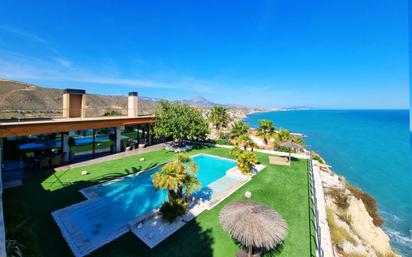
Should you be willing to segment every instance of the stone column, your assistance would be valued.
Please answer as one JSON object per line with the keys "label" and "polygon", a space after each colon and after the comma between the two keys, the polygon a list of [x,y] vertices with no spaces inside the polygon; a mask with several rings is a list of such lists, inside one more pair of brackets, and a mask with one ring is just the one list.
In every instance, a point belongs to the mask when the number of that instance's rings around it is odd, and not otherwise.
{"label": "stone column", "polygon": [[63,107],[62,105],[63,111],[63,118],[69,118],[70,116],[70,94],[68,93],[64,93],[63,96]]}
{"label": "stone column", "polygon": [[69,162],[70,154],[70,147],[68,143],[69,139],[69,134],[67,132],[63,132],[62,135],[62,152],[65,153],[64,156],[64,162]]}
{"label": "stone column", "polygon": [[116,127],[115,130],[115,152],[120,152],[121,150],[121,127]]}
{"label": "stone column", "polygon": [[139,114],[138,104],[139,100],[138,97],[138,93],[136,92],[129,92],[128,99],[128,117],[137,117]]}
{"label": "stone column", "polygon": [[87,106],[86,101],[86,94],[82,94],[81,103],[81,118],[85,118],[87,114],[86,111]]}

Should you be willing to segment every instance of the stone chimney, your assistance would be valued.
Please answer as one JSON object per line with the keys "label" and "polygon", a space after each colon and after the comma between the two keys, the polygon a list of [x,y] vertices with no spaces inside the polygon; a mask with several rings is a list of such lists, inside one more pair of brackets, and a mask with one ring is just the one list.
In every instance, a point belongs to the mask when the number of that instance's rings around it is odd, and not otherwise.
{"label": "stone chimney", "polygon": [[77,89],[64,89],[63,94],[63,117],[66,118],[72,118],[85,117],[86,115],[86,92],[85,90]]}
{"label": "stone chimney", "polygon": [[139,114],[139,108],[138,103],[139,105],[138,93],[136,92],[129,92],[128,97],[128,116],[131,117],[137,117]]}

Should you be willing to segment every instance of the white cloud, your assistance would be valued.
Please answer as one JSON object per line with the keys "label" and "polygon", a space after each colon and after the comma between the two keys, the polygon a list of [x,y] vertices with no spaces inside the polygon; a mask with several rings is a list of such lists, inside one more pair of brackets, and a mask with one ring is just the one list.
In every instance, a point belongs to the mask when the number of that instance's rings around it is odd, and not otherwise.
{"label": "white cloud", "polygon": [[[102,85],[164,89],[178,89],[200,93],[207,92],[214,88],[220,87],[214,83],[190,77],[180,76],[172,72],[163,75],[161,71],[154,71],[154,73],[141,76],[126,75],[121,71],[119,71],[117,65],[109,61],[101,61],[93,65],[78,67],[70,60],[62,56],[58,50],[49,42],[41,37],[17,28],[0,25],[0,35],[5,33],[14,35],[19,37],[26,41],[37,44],[39,48],[45,50],[39,58],[33,54],[24,55],[20,52],[10,51],[7,49],[0,49],[0,78],[19,80],[31,80],[61,83],[69,82],[89,84],[98,84]],[[150,64],[144,60],[138,58],[133,60],[135,64],[140,65],[150,66]]]}
{"label": "white cloud", "polygon": [[62,58],[54,58],[54,60],[62,66],[67,68],[71,67],[71,62],[69,60]]}
{"label": "white cloud", "polygon": [[47,44],[47,41],[41,37],[25,31],[12,27],[8,26],[4,26],[0,25],[0,31],[2,31],[6,33],[11,33],[15,35],[25,39],[26,40],[32,41],[38,43]]}
{"label": "white cloud", "polygon": [[189,77],[170,77],[153,79],[147,78],[125,76],[115,75],[111,75],[107,72],[96,72],[91,69],[84,69],[76,67],[69,60],[61,58],[52,58],[48,60],[28,56],[24,56],[14,53],[0,50],[0,77],[8,79],[19,80],[33,80],[53,82],[72,82],[119,86],[164,89],[182,89],[197,92],[207,92],[216,87],[213,83]]}

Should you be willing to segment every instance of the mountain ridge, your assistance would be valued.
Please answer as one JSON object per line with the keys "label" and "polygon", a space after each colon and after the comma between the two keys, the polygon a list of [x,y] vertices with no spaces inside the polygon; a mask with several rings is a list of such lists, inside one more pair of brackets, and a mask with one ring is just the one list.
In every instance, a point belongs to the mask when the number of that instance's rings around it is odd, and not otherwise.
{"label": "mountain ridge", "polygon": [[[54,88],[43,87],[30,83],[0,78],[0,109],[21,110],[61,110],[62,106],[62,102],[63,90]],[[92,94],[87,94],[87,107],[93,109],[107,109],[118,110],[127,109],[127,96]],[[180,100],[180,102],[199,108],[209,108],[216,105],[222,106],[233,109],[238,109],[246,114],[253,112],[259,111],[262,109],[240,106],[219,104],[211,101],[202,96],[196,96],[189,100]],[[153,114],[159,103],[160,99],[140,96],[140,107],[143,114]]]}

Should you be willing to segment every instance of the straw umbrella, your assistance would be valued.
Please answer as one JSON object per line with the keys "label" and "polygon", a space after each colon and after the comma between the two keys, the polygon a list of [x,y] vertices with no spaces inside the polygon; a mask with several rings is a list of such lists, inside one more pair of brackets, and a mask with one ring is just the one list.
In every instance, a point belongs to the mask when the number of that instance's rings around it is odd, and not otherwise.
{"label": "straw umbrella", "polygon": [[[248,248],[248,257],[252,256],[253,249],[262,249],[271,250],[283,242],[287,234],[288,226],[284,219],[274,210],[266,206],[250,201],[235,201],[223,207],[219,216],[220,222],[223,227],[232,237],[243,245]],[[260,256],[259,252],[256,256]]]}
{"label": "straw umbrella", "polygon": [[304,149],[303,148],[303,146],[294,142],[290,140],[285,142],[284,142],[279,145],[281,146],[289,149],[289,164],[291,161],[291,152],[293,149],[298,150]]}

